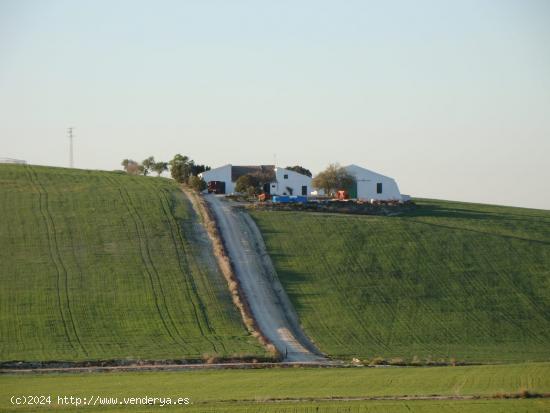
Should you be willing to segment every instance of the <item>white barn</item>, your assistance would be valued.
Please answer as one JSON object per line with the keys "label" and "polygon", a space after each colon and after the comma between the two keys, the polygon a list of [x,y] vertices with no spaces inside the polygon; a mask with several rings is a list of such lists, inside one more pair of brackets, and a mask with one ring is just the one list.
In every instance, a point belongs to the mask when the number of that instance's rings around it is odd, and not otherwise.
{"label": "white barn", "polygon": [[235,187],[237,179],[246,174],[259,173],[270,176],[270,182],[264,186],[264,191],[272,195],[309,195],[312,189],[310,177],[298,173],[294,171],[272,165],[244,166],[237,166],[228,164],[223,166],[209,170],[199,174],[208,184],[214,182],[223,183],[224,189],[223,193],[230,194],[235,193]]}
{"label": "white barn", "polygon": [[355,198],[361,200],[382,200],[386,201],[393,200],[401,201],[405,199],[400,192],[397,184],[394,179],[353,164],[345,167],[346,171],[355,177],[356,183],[352,188],[348,188],[350,198]]}

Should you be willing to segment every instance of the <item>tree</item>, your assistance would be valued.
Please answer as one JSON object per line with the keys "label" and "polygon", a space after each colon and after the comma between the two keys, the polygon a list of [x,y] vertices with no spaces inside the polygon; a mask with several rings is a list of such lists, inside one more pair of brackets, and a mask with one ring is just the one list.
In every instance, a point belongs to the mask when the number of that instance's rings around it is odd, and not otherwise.
{"label": "tree", "polygon": [[135,161],[131,159],[124,159],[121,164],[127,173],[132,175],[136,175],[140,174],[140,165]]}
{"label": "tree", "polygon": [[177,182],[182,183],[187,182],[188,178],[192,175],[192,169],[194,162],[187,157],[180,154],[176,154],[173,159],[169,162],[171,175]]}
{"label": "tree", "polygon": [[251,196],[258,194],[260,190],[261,185],[259,179],[255,175],[251,174],[246,174],[239,177],[236,182],[235,188],[235,192],[246,193]]}
{"label": "tree", "polygon": [[338,190],[346,189],[355,183],[355,177],[347,172],[345,169],[338,164],[330,164],[326,169],[313,178],[312,183],[313,187],[324,190],[326,195],[334,194]]}
{"label": "tree", "polygon": [[151,169],[158,174],[156,175],[159,176],[165,171],[168,170],[168,163],[166,162],[156,162],[152,165]]}
{"label": "tree", "polygon": [[144,170],[144,175],[146,175],[151,171],[153,166],[155,163],[154,157],[152,156],[151,156],[146,159],[142,161],[142,163]]}
{"label": "tree", "polygon": [[259,189],[259,190],[263,190],[263,186],[272,182],[275,178],[275,176],[272,170],[267,170],[261,169],[263,170],[258,170],[251,173],[250,175],[257,181],[257,185]]}
{"label": "tree", "polygon": [[293,166],[287,166],[285,169],[293,171],[309,177],[312,177],[312,175],[311,171],[301,166],[297,165]]}
{"label": "tree", "polygon": [[198,192],[200,192],[204,191],[207,187],[207,183],[201,177],[195,176],[190,176],[188,180],[188,185],[194,190]]}
{"label": "tree", "polygon": [[201,173],[207,171],[211,170],[210,166],[208,166],[201,164],[200,165],[196,164],[195,165],[193,161],[192,168],[192,174],[193,176],[197,176]]}

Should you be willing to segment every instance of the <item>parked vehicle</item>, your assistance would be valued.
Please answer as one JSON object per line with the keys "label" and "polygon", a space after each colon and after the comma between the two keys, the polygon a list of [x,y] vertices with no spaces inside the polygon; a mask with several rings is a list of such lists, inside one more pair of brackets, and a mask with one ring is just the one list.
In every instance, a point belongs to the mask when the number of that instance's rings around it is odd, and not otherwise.
{"label": "parked vehicle", "polygon": [[212,181],[208,182],[208,189],[207,187],[208,193],[222,194],[225,194],[225,182],[221,181]]}

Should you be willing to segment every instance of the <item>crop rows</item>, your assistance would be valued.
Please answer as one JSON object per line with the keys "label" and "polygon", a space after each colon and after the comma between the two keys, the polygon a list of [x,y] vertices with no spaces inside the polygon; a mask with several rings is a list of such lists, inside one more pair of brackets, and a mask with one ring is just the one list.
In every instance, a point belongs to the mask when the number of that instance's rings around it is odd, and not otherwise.
{"label": "crop rows", "polygon": [[[488,411],[543,411],[550,407],[550,399],[508,400],[496,399],[501,395],[519,394],[522,390],[541,395],[550,392],[550,365],[546,363],[525,363],[490,366],[436,367],[430,368],[296,368],[236,370],[210,370],[167,372],[143,372],[48,375],[0,375],[0,410],[19,410],[9,405],[9,396],[23,391],[32,394],[61,394],[85,397],[92,395],[103,397],[188,397],[193,404],[183,408],[155,407],[164,411],[237,412],[292,412],[339,411],[343,412],[412,411],[426,412],[449,411],[483,412]],[[395,400],[405,396],[441,398],[443,400]],[[144,406],[124,407],[124,411],[145,411]],[[379,396],[391,399],[385,401],[373,400]],[[462,400],[447,400],[452,397],[464,398]],[[118,411],[102,407],[101,411]],[[475,396],[481,399],[464,399]]]}
{"label": "crop rows", "polygon": [[372,359],[376,357],[395,360],[426,362],[455,359],[459,361],[498,361],[549,360],[550,354],[550,212],[435,201],[420,201],[416,211],[400,217],[354,216],[273,211],[255,211],[253,216],[259,225],[282,282],[296,308],[304,328],[322,350],[335,357]]}
{"label": "crop rows", "polygon": [[188,201],[172,181],[161,178],[132,177],[122,174],[27,166],[0,166],[0,279],[2,283],[0,302],[0,361],[20,360],[25,361],[140,359],[194,359],[209,356],[229,356],[238,355],[263,356],[265,352],[247,331],[232,304],[226,284],[217,267],[202,229]]}

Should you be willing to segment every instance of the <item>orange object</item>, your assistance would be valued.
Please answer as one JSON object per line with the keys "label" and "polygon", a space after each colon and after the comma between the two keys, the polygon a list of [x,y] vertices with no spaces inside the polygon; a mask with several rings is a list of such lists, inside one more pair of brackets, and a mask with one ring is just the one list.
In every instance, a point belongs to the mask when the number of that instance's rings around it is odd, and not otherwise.
{"label": "orange object", "polygon": [[343,190],[338,190],[336,194],[336,198],[339,200],[344,200],[349,199],[349,195],[347,191]]}

